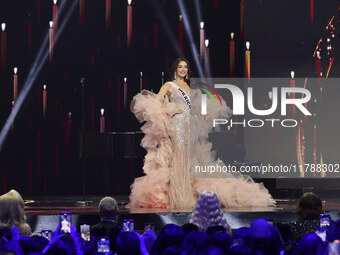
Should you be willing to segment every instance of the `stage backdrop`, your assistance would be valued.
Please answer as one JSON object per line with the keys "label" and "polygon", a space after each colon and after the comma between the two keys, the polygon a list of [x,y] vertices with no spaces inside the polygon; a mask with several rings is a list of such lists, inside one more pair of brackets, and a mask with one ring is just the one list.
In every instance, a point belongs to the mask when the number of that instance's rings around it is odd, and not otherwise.
{"label": "stage backdrop", "polygon": [[[0,22],[4,24],[1,31],[0,104],[0,127],[4,126],[12,110],[13,105],[18,108],[18,112],[1,149],[0,180],[0,194],[14,187],[23,195],[81,194],[81,164],[78,154],[78,132],[100,132],[100,110],[104,108],[105,131],[137,131],[140,126],[129,111],[129,104],[132,97],[142,89],[158,91],[162,83],[162,72],[165,82],[171,62],[179,56],[184,56],[189,60],[195,76],[199,75],[200,68],[204,69],[204,64],[200,65],[200,22],[204,22],[204,39],[209,39],[209,53],[210,75],[217,77],[243,77],[244,50],[243,17],[245,9],[243,2],[226,0],[203,1],[143,0],[129,2],[124,0],[81,0],[77,1],[61,0],[2,0],[0,4]],[[105,163],[96,161],[88,162],[86,183],[89,194],[128,194],[130,184],[136,176],[142,175],[142,159],[121,159],[114,162],[108,162],[109,176],[105,175],[104,167]],[[231,57],[231,47],[235,47],[235,57]],[[106,190],[104,184],[108,180],[110,189]],[[83,109],[85,118],[81,119]],[[231,32],[235,35],[231,41]],[[128,80],[124,86],[124,77]],[[265,4],[257,1],[257,5]]]}

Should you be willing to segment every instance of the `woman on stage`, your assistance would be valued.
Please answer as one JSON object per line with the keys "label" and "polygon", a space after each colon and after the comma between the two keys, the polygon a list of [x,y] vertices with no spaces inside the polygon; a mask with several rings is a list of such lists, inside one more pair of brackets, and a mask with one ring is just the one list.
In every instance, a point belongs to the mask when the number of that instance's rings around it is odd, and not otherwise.
{"label": "woman on stage", "polygon": [[223,106],[216,107],[212,102],[208,102],[208,113],[204,117],[200,113],[200,107],[196,107],[201,97],[200,90],[190,90],[190,77],[191,71],[188,61],[183,58],[178,58],[173,62],[170,74],[170,81],[164,84],[157,95],[149,91],[144,90],[133,98],[131,105],[131,110],[140,122],[146,122],[141,129],[145,134],[140,145],[147,150],[143,170],[146,175],[135,179],[131,187],[130,204],[127,206],[131,208],[138,207],[182,208],[193,207],[199,194],[206,190],[216,193],[223,207],[235,207],[268,206],[275,203],[268,192],[262,184],[255,183],[250,177],[237,174],[230,174],[224,178],[190,178],[190,165],[215,165],[220,163],[215,162],[214,153],[211,152],[211,144],[207,140],[208,134],[212,128],[205,124],[216,118],[227,118],[231,116],[231,111],[223,100]]}

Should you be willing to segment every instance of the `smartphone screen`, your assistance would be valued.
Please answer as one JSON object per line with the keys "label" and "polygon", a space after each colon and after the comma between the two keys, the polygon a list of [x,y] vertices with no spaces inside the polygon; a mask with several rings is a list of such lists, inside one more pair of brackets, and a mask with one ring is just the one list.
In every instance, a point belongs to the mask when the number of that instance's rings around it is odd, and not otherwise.
{"label": "smartphone screen", "polygon": [[274,226],[273,219],[269,218],[265,220],[273,227]]}
{"label": "smartphone screen", "polygon": [[328,245],[328,254],[336,255],[340,255],[340,240],[334,240],[333,242],[329,242]]}
{"label": "smartphone screen", "polygon": [[331,218],[330,218],[329,214],[321,214],[320,217],[320,228],[323,230],[329,230],[331,222]]}
{"label": "smartphone screen", "polygon": [[144,226],[144,230],[145,232],[148,228],[149,229],[153,231],[154,231],[154,223],[145,223]]}
{"label": "smartphone screen", "polygon": [[130,219],[128,220],[124,220],[123,223],[123,229],[125,232],[130,231],[134,231],[134,220]]}
{"label": "smartphone screen", "polygon": [[60,215],[60,222],[61,226],[60,229],[60,233],[70,233],[71,231],[70,227],[72,223],[72,217],[71,212],[61,212]]}
{"label": "smartphone screen", "polygon": [[108,237],[106,236],[104,237],[99,237],[98,241],[97,242],[97,251],[100,252],[110,252],[110,242]]}
{"label": "smartphone screen", "polygon": [[80,227],[81,237],[84,239],[82,240],[89,241],[90,241],[91,236],[90,233],[90,225],[87,223],[81,223]]}
{"label": "smartphone screen", "polygon": [[315,233],[317,235],[321,238],[324,243],[326,241],[327,233],[324,231],[320,230],[316,230]]}
{"label": "smartphone screen", "polygon": [[41,235],[46,238],[50,241],[52,238],[52,230],[47,229],[43,229],[41,232]]}

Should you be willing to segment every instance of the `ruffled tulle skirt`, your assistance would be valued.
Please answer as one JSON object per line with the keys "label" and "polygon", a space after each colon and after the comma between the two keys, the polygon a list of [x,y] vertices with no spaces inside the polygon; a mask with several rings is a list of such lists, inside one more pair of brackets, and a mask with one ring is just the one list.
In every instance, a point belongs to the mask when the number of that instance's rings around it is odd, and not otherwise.
{"label": "ruffled tulle skirt", "polygon": [[[230,174],[221,178],[187,178],[190,168],[190,164],[209,165],[216,164],[214,152],[211,151],[211,144],[207,140],[211,127],[207,124],[211,119],[231,116],[231,111],[223,101],[223,107],[217,107],[213,104],[208,105],[209,113],[205,116],[201,116],[195,106],[191,111],[191,120],[197,122],[192,127],[200,127],[191,134],[190,144],[188,148],[179,145],[174,138],[176,131],[173,127],[174,115],[182,113],[180,107],[166,98],[164,102],[157,100],[154,93],[145,90],[135,96],[131,105],[131,110],[140,122],[145,122],[141,129],[145,134],[140,145],[148,151],[144,160],[143,171],[145,175],[136,179],[131,186],[130,202],[127,207],[131,208],[140,207],[163,208],[192,208],[199,194],[205,191],[211,191],[217,194],[222,206],[227,208],[234,207],[270,206],[276,203],[263,185],[255,182],[249,177],[239,174]],[[201,93],[191,89],[191,98],[195,98],[195,93]],[[192,103],[194,106],[196,101],[192,99]]]}

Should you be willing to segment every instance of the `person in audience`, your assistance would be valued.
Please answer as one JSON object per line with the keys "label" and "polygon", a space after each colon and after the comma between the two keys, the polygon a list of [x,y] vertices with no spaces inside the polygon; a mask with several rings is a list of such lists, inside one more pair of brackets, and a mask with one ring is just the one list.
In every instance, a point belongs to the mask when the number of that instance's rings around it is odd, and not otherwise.
{"label": "person in audience", "polygon": [[231,255],[252,255],[254,254],[251,248],[246,244],[238,244],[240,245],[233,246],[233,247],[230,252]]}
{"label": "person in audience", "polygon": [[211,235],[215,233],[226,233],[226,231],[225,227],[219,225],[217,226],[211,226],[207,228],[206,233],[209,235]]}
{"label": "person in audience", "polygon": [[43,254],[54,255],[82,255],[83,253],[83,248],[80,241],[81,238],[77,231],[77,230],[72,224],[70,227],[71,230],[69,234],[60,234],[60,232],[61,224],[59,223],[55,231],[53,232],[51,241],[47,245],[42,252]]}
{"label": "person in audience", "polygon": [[251,224],[251,249],[259,253],[264,253],[266,249],[267,241],[269,239],[270,235],[270,226],[268,222],[266,220],[262,219],[255,219]]}
{"label": "person in audience", "polygon": [[140,239],[137,233],[136,233],[132,231],[130,232],[122,232],[122,233],[118,235],[117,242],[117,255],[138,255],[142,254],[141,252],[141,248]]}
{"label": "person in audience", "polygon": [[[42,252],[44,248],[48,245],[49,242],[48,239],[42,236],[38,236],[36,235],[29,238],[28,239],[26,245],[24,249],[26,253],[38,252]],[[23,245],[20,246],[23,247]],[[21,242],[20,243],[21,245]]]}
{"label": "person in audience", "polygon": [[[117,238],[120,233],[121,233],[121,229],[117,227],[112,227],[108,234],[108,235],[110,242],[110,250],[114,253],[116,250],[117,242]],[[106,236],[104,235],[106,234],[102,235],[100,236]],[[100,233],[98,232],[97,232],[98,234]]]}
{"label": "person in audience", "polygon": [[246,244],[244,245],[250,246],[251,242],[251,228],[247,227],[243,227],[236,229],[234,233],[233,234],[233,243],[242,244]]}
{"label": "person in audience", "polygon": [[16,226],[21,235],[31,235],[31,230],[30,226],[26,223],[26,219],[24,209],[24,202],[21,196],[17,191],[13,189],[7,193],[0,196],[0,227],[6,227],[11,228],[12,226]]}
{"label": "person in audience", "polygon": [[205,233],[209,226],[223,226],[226,230],[228,234],[231,234],[231,229],[225,217],[221,208],[221,205],[217,196],[214,192],[208,191],[203,191],[200,195],[196,203],[193,211],[190,218],[189,223],[192,223],[198,226],[200,232]]}
{"label": "person in audience", "polygon": [[281,235],[282,239],[284,243],[290,243],[291,237],[291,230],[290,226],[286,223],[280,222],[276,223],[275,222],[275,226],[279,231]]}
{"label": "person in audience", "polygon": [[182,229],[178,226],[174,224],[166,224],[159,233],[157,238],[153,246],[150,254],[153,255],[163,254],[164,251],[169,247],[175,246],[176,247],[180,247],[184,238],[184,233]]}
{"label": "person in audience", "polygon": [[115,232],[117,236],[120,231],[120,229],[118,229],[116,225],[116,221],[118,209],[118,205],[115,199],[111,197],[104,197],[100,202],[98,208],[99,215],[101,219],[101,220],[98,224],[91,226],[91,234],[96,237],[103,236],[107,236],[111,230],[111,233]]}
{"label": "person in audience", "polygon": [[193,232],[189,234],[188,234],[182,244],[182,247],[185,252],[185,254],[199,254],[199,252],[210,246],[210,239],[208,235],[204,233],[198,232]]}
{"label": "person in audience", "polygon": [[185,253],[181,251],[183,251],[181,247],[175,246],[171,246],[169,247],[164,251],[163,255],[186,255],[182,253]]}
{"label": "person in audience", "polygon": [[152,249],[152,247],[154,243],[157,238],[156,234],[155,233],[155,232],[150,229],[147,229],[143,234],[141,237],[141,238],[144,243],[146,250],[150,253]]}
{"label": "person in audience", "polygon": [[280,233],[276,227],[272,226],[270,226],[270,236],[268,239],[268,243],[269,243],[266,248],[269,253],[266,254],[281,254],[281,252],[284,248],[284,244],[281,236]]}
{"label": "person in audience", "polygon": [[328,239],[329,241],[340,240],[340,219],[337,220],[332,222],[329,233]]}
{"label": "person in audience", "polygon": [[24,255],[24,253],[18,242],[14,240],[10,240],[12,241],[5,242],[0,245],[0,255]]}
{"label": "person in audience", "polygon": [[50,245],[52,246],[44,253],[42,254],[51,255],[69,255],[78,254],[73,252],[75,252],[69,244],[69,243],[64,240],[59,240]]}
{"label": "person in audience", "polygon": [[225,232],[221,232],[220,231],[216,232],[212,232],[211,234],[207,234],[210,236],[211,242],[212,245],[219,248],[226,254],[228,253],[232,245],[232,239],[230,235],[224,231]]}
{"label": "person in audience", "polygon": [[[331,254],[333,246],[328,246],[323,243],[320,237],[315,234],[306,234],[306,232],[315,230],[319,222],[319,215],[323,212],[321,200],[314,193],[306,193],[300,198],[297,208],[297,221],[286,224],[290,231],[289,240],[299,240],[299,243],[292,242],[295,246],[290,249],[283,245],[282,238],[277,228],[272,226],[265,219],[258,219],[252,222],[250,228],[246,227],[236,229],[232,240],[230,227],[225,218],[216,194],[207,190],[199,196],[189,222],[181,227],[174,224],[166,224],[157,236],[152,230],[148,229],[141,235],[136,232],[122,232],[116,225],[116,219],[118,208],[116,201],[110,197],[106,197],[101,200],[99,206],[99,214],[102,221],[96,225],[92,226],[92,230],[103,236],[109,235],[112,254],[121,255],[144,255],[148,254],[155,255],[218,255],[229,254],[236,255],[257,254],[266,255],[295,254],[304,255]],[[96,250],[94,238],[91,243],[82,240],[75,227],[71,226],[70,234],[59,234],[60,223],[52,235],[51,242],[40,236],[34,236],[20,235],[18,227],[25,228],[27,224],[17,219],[25,219],[23,211],[23,202],[21,196],[13,190],[0,197],[0,210],[2,214],[0,232],[0,255],[22,255],[26,254],[35,255],[41,254],[54,255],[69,255],[100,254]],[[340,240],[340,220],[332,222],[327,239],[331,242]],[[2,206],[11,206],[15,208],[8,208],[8,214],[2,212],[6,211]],[[11,216],[10,212],[15,212]]]}
{"label": "person in audience", "polygon": [[322,254],[323,248],[323,242],[319,236],[313,233],[311,233],[303,236],[300,240],[298,249],[299,255],[313,255]]}
{"label": "person in audience", "polygon": [[319,220],[320,216],[323,212],[323,209],[321,200],[315,193],[309,192],[304,194],[300,198],[297,206],[297,210],[296,214],[297,220],[292,222],[288,222],[286,226],[284,223],[280,224],[276,224],[276,225],[284,237],[284,241],[293,242],[298,242],[302,236],[308,233],[314,233],[319,225]]}
{"label": "person in audience", "polygon": [[192,232],[199,231],[199,229],[197,225],[191,223],[187,223],[181,226],[181,227],[183,231],[185,236]]}
{"label": "person in audience", "polygon": [[280,255],[283,248],[283,243],[280,235],[277,229],[269,224],[266,220],[262,219],[257,219],[251,223],[251,247],[253,251],[257,254],[258,253],[265,255]]}

